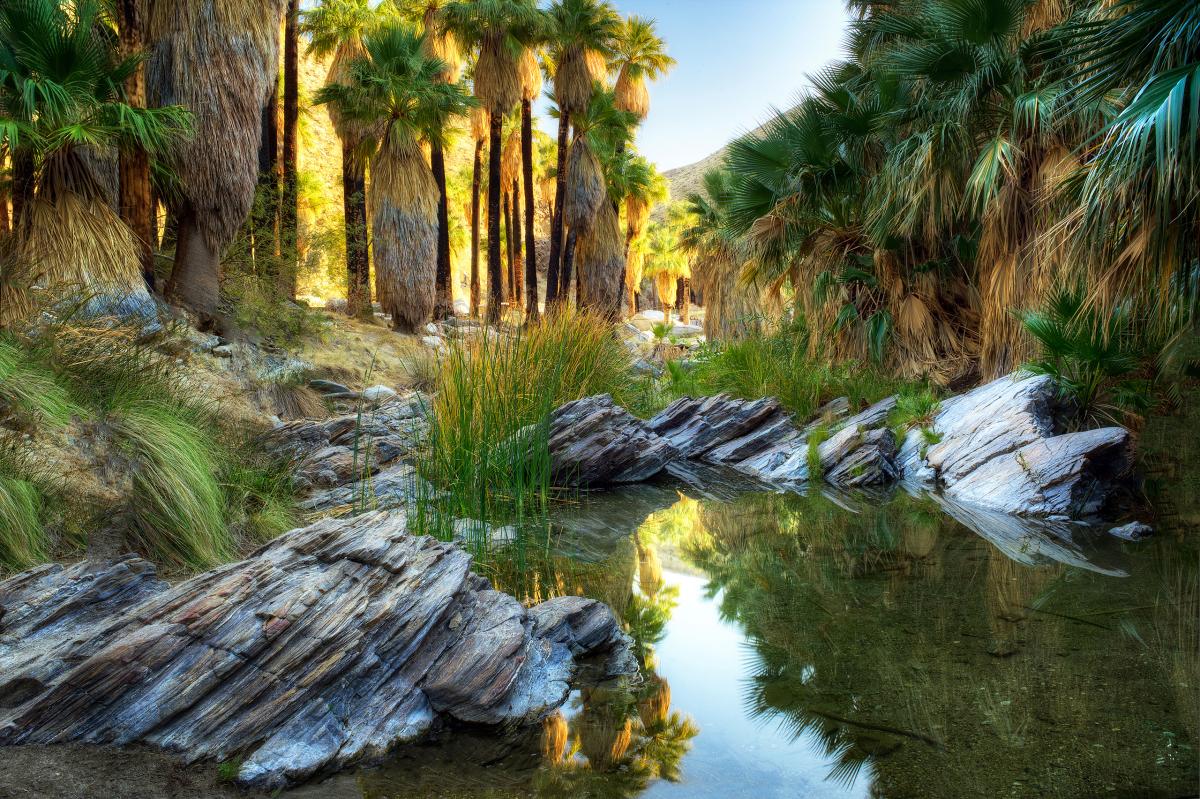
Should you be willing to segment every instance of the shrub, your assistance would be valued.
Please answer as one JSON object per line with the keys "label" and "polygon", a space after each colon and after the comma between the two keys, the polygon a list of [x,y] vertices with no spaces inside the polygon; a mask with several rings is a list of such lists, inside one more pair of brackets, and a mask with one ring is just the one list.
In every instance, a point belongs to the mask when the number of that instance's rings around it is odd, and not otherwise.
{"label": "shrub", "polygon": [[9,570],[17,571],[37,564],[48,556],[49,546],[45,529],[45,520],[48,503],[46,490],[35,480],[34,473],[14,445],[0,446],[0,571]]}

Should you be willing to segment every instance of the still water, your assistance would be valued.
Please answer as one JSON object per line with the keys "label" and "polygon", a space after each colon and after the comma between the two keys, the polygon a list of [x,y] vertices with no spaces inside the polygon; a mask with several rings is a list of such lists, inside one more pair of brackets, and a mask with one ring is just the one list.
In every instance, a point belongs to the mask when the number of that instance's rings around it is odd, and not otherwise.
{"label": "still water", "polygon": [[1132,545],[1072,526],[1023,525],[949,506],[929,496],[737,493],[705,497],[669,487],[640,487],[563,512],[548,537],[553,553],[539,559],[530,547],[490,568],[496,585],[533,602],[561,593],[589,594],[612,605],[635,640],[644,675],[640,685],[585,688],[542,727],[505,736],[482,730],[452,730],[432,744],[404,748],[386,763],[312,787],[326,795],[433,799],[437,797],[698,797],[1179,797],[1197,794],[1200,728],[1200,572],[1194,535],[1184,539],[1178,519],[1154,540]]}

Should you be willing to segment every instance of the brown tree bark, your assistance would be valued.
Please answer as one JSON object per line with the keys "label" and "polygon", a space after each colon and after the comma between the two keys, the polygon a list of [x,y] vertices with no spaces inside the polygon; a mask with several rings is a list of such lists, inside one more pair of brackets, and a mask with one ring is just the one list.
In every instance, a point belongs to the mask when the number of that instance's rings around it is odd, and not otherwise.
{"label": "brown tree bark", "polygon": [[686,325],[690,324],[690,280],[685,277],[678,278],[676,293],[676,309],[682,324]]}
{"label": "brown tree bark", "polygon": [[503,115],[496,113],[490,114],[488,189],[488,290],[489,296],[487,318],[488,324],[498,324],[501,319],[504,296],[501,239],[501,161]]}
{"label": "brown tree bark", "polygon": [[344,208],[344,221],[347,261],[347,313],[351,316],[369,315],[371,310],[367,229],[367,215],[365,173],[365,165],[351,145],[343,142],[342,165]]}
{"label": "brown tree bark", "polygon": [[547,311],[553,305],[566,299],[566,287],[570,279],[563,280],[562,248],[563,244],[563,207],[565,198],[568,138],[570,114],[563,111],[559,121],[556,183],[554,210],[551,227],[550,248],[546,301]]}
{"label": "brown tree bark", "polygon": [[521,201],[519,180],[514,177],[511,194],[511,213],[512,225],[510,229],[513,242],[512,251],[514,256],[511,261],[510,268],[511,276],[510,281],[512,302],[516,305],[523,305],[523,266],[524,258],[521,210]]}
{"label": "brown tree bark", "polygon": [[278,215],[281,201],[280,188],[279,131],[279,88],[277,82],[273,82],[270,90],[264,100],[261,119],[262,136],[259,152],[259,175],[256,201],[252,218],[254,242],[254,256],[260,276],[265,276],[266,265],[273,263],[280,250]]}
{"label": "brown tree bark", "polygon": [[33,153],[25,147],[15,151],[12,155],[12,220],[13,230],[18,232],[22,230],[25,208],[33,198],[35,185],[35,162]]}
{"label": "brown tree bark", "polygon": [[299,0],[288,0],[285,19],[284,42],[283,111],[283,196],[280,219],[282,244],[281,251],[283,266],[280,276],[280,293],[294,300],[298,265],[298,122],[299,115],[298,70],[298,30]]}
{"label": "brown tree bark", "polygon": [[480,200],[483,142],[478,140],[475,144],[472,180],[471,216],[471,263],[470,286],[470,315],[474,318],[478,318],[479,314],[481,297],[480,260],[480,220],[481,215]]}
{"label": "brown tree bark", "polygon": [[[140,260],[145,281],[152,291],[155,286],[154,259],[154,226],[149,157],[143,149],[131,148],[119,154],[119,213],[121,218],[132,230],[138,243]],[[131,58],[144,50],[144,24],[141,0],[116,0],[115,5],[121,55]],[[146,76],[144,63],[139,63],[125,81],[126,100],[134,108],[146,108]]]}
{"label": "brown tree bark", "polygon": [[441,142],[436,141],[431,144],[431,167],[439,192],[438,219],[437,260],[435,284],[435,295],[434,318],[440,321],[452,316],[454,312],[449,227],[448,198],[444,153]]}
{"label": "brown tree bark", "polygon": [[175,265],[166,292],[168,298],[185,306],[200,316],[202,326],[210,326],[215,320],[219,303],[220,273],[220,253],[212,246],[196,223],[195,212],[189,208],[180,208],[177,219],[177,236]]}
{"label": "brown tree bark", "polygon": [[537,274],[537,253],[535,223],[534,179],[533,170],[532,101],[525,99],[522,103],[522,164],[524,188],[525,264],[525,304],[527,321],[535,321],[540,317]]}
{"label": "brown tree bark", "polygon": [[512,228],[511,205],[509,194],[506,190],[502,196],[502,208],[504,231],[506,261],[504,267],[504,289],[503,293],[505,304],[508,305],[512,300],[513,295],[512,286],[514,255]]}
{"label": "brown tree bark", "polygon": [[[559,303],[565,307],[569,302],[569,294],[571,283],[578,235],[576,230],[572,228],[567,234],[563,257],[562,270],[560,276],[560,286]],[[578,284],[576,290],[576,307],[579,308]]]}

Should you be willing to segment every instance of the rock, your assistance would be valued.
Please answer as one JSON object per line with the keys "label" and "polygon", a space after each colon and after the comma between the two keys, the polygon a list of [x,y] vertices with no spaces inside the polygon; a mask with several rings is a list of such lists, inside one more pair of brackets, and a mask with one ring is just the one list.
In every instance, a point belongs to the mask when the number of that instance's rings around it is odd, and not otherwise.
{"label": "rock", "polygon": [[1032,515],[1065,515],[1075,518],[1088,517],[1099,512],[1117,485],[1127,478],[1132,464],[1129,432],[1121,428],[1105,428],[1036,440],[1016,450],[997,455],[957,480],[946,482],[945,492],[955,499],[1011,514]]}
{"label": "rock", "polygon": [[308,381],[308,386],[322,395],[333,398],[345,398],[356,397],[357,393],[343,384],[333,381],[321,379],[312,379]]}
{"label": "rock", "polygon": [[431,322],[425,325],[424,328],[426,332],[429,336],[438,336],[440,331],[438,326]]}
{"label": "rock", "polygon": [[834,399],[821,406],[814,414],[811,424],[831,424],[842,417],[848,415],[850,407],[850,401],[848,397],[843,396]]}
{"label": "rock", "polygon": [[928,440],[926,432],[918,428],[912,428],[906,434],[896,458],[897,467],[902,479],[916,485],[923,485],[932,486],[936,481],[936,474],[924,459],[932,443]]}
{"label": "rock", "polygon": [[1111,536],[1128,541],[1141,541],[1154,535],[1154,528],[1147,524],[1135,521],[1127,524],[1112,528],[1108,532]]}
{"label": "rock", "polygon": [[712,463],[723,464],[735,464],[751,459],[777,446],[782,442],[791,442],[798,436],[789,414],[781,407],[777,407],[761,423],[745,434],[714,447],[705,454],[704,459]]}
{"label": "rock", "polygon": [[470,571],[470,556],[451,545],[407,534],[403,514],[373,513],[346,520],[328,520],[284,535],[244,561],[224,566],[171,587],[157,580],[150,564],[131,558],[88,572],[88,566],[46,567],[0,583],[0,746],[80,743],[161,747],[187,760],[237,763],[237,780],[248,787],[276,788],[385,753],[394,746],[421,738],[439,717],[482,725],[536,724],[564,702],[585,658],[614,675],[635,673],[629,642],[607,606],[577,597],[555,599],[529,609]]}
{"label": "rock", "polygon": [[701,326],[680,324],[673,327],[669,335],[678,338],[685,338],[703,335],[703,329]]}
{"label": "rock", "polygon": [[445,345],[444,340],[437,336],[432,335],[422,336],[421,340],[422,344],[434,350],[441,350]]}
{"label": "rock", "polygon": [[299,461],[330,445],[330,435],[325,423],[309,420],[300,420],[282,424],[262,436],[261,441],[269,453],[278,458]]}
{"label": "rock", "polygon": [[210,353],[217,347],[225,343],[220,337],[209,333],[202,332],[189,325],[178,325],[178,328],[182,330],[182,336],[190,346],[193,351],[199,353]]}
{"label": "rock", "polygon": [[145,288],[116,294],[110,293],[93,294],[80,306],[76,306],[72,303],[67,303],[68,312],[73,318],[99,321],[110,320],[120,325],[131,325],[139,327],[139,337],[143,339],[158,335],[166,330],[160,318],[160,306]]}
{"label": "rock", "polygon": [[[647,422],[648,429],[666,439],[685,458],[700,458],[716,448],[752,433],[767,423],[777,423],[780,416],[785,414],[777,400],[770,398],[752,401],[738,400],[725,395],[697,399],[681,398]],[[746,448],[755,449],[759,442],[752,442]]]}
{"label": "rock", "polygon": [[232,359],[235,350],[231,344],[224,344],[213,347],[209,352],[215,357],[225,359]]}
{"label": "rock", "polygon": [[823,476],[826,481],[836,486],[846,488],[889,485],[898,478],[898,470],[895,464],[895,443],[893,433],[887,429],[869,429],[857,423],[845,427],[818,447]]}
{"label": "rock", "polygon": [[378,470],[378,462],[373,453],[361,448],[357,452],[348,446],[326,446],[308,456],[296,466],[295,479],[298,486],[305,488],[327,488],[341,485],[353,479],[368,476]]}
{"label": "rock", "polygon": [[661,376],[663,371],[660,367],[644,359],[639,359],[633,362],[632,368],[633,372],[639,374],[650,375],[656,377]]}
{"label": "rock", "polygon": [[462,518],[454,520],[453,524],[454,538],[455,543],[471,545],[484,545],[490,547],[504,547],[516,542],[519,538],[518,528],[512,524],[500,527],[493,527],[479,520]]}
{"label": "rock", "polygon": [[846,427],[857,427],[867,430],[872,430],[886,425],[890,413],[896,406],[898,397],[892,396],[874,404],[857,414],[846,419],[833,422],[830,426],[831,431],[835,432]]}
{"label": "rock", "polygon": [[316,491],[298,504],[302,510],[333,516],[342,516],[358,510],[399,510],[410,506],[419,497],[433,497],[434,488],[417,474],[413,466],[401,463],[380,471],[369,478],[339,485],[332,488]]}
{"label": "rock", "polygon": [[[569,403],[556,410],[550,417],[549,448],[555,484],[594,487],[641,482],[659,474],[668,462],[679,455],[670,443],[650,430],[646,424],[615,404],[610,395],[600,395]],[[533,428],[527,428],[516,435],[525,437],[533,435]]]}
{"label": "rock", "polygon": [[397,397],[398,393],[393,389],[387,386],[381,385],[376,385],[360,391],[360,396],[366,401],[374,405],[381,405],[386,402]]}
{"label": "rock", "polygon": [[1030,443],[1050,437],[1054,432],[1054,412],[1056,405],[1056,387],[1048,376],[1029,377],[1017,374],[999,379],[965,394],[943,401],[932,428],[941,437],[939,442],[929,448],[925,460],[945,485],[952,485],[995,457],[1013,452]]}

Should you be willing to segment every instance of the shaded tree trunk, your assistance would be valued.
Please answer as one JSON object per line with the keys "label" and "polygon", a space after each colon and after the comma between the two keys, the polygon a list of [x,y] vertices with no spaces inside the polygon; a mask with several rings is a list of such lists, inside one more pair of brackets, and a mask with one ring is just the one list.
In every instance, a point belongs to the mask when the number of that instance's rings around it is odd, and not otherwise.
{"label": "shaded tree trunk", "polygon": [[489,296],[487,318],[488,324],[498,324],[501,318],[503,301],[503,270],[501,244],[501,159],[503,114],[490,113],[488,189],[487,207],[488,211],[488,290]]}
{"label": "shaded tree trunk", "polygon": [[197,224],[194,210],[189,207],[179,209],[177,217],[177,235],[175,265],[167,289],[168,298],[183,305],[199,315],[203,326],[209,326],[215,319],[219,303],[220,275],[220,253],[207,239]]}
{"label": "shaded tree trunk", "polygon": [[[119,211],[121,218],[132,230],[138,243],[140,260],[145,281],[152,291],[155,286],[154,261],[154,227],[149,158],[145,150],[137,148],[120,151],[119,160]],[[144,47],[144,31],[140,0],[116,0],[115,7],[119,32],[120,50],[123,56],[130,57],[141,53]],[[146,108],[146,82],[145,63],[139,63],[125,81],[126,100],[133,108]]]}
{"label": "shaded tree trunk", "polygon": [[342,166],[344,204],[344,220],[347,266],[347,313],[351,316],[370,315],[369,256],[368,252],[365,165],[349,143],[343,143]]}
{"label": "shaded tree trunk", "polygon": [[511,204],[509,194],[506,190],[502,195],[502,209],[504,230],[506,262],[504,268],[504,289],[503,294],[506,305],[513,299],[512,282],[514,255],[514,242],[512,230]]}
{"label": "shaded tree trunk", "polygon": [[[262,133],[259,154],[259,175],[256,200],[253,215],[254,254],[256,263],[261,260],[263,265],[271,263],[280,250],[278,217],[281,200],[280,190],[279,135],[278,115],[279,111],[278,83],[274,82],[264,101],[261,118]],[[260,265],[260,276],[266,276]]]}
{"label": "shaded tree trunk", "polygon": [[8,171],[7,154],[7,150],[0,150],[0,235],[7,235],[11,229],[9,211],[9,193],[5,172]]}
{"label": "shaded tree trunk", "polygon": [[566,299],[566,286],[569,282],[569,277],[564,280],[563,273],[565,267],[562,263],[563,231],[563,208],[565,196],[568,136],[570,120],[570,114],[564,111],[559,118],[556,182],[555,199],[551,230],[546,303],[548,312],[551,306]]}
{"label": "shaded tree trunk", "polygon": [[524,256],[521,211],[521,196],[518,178],[514,178],[511,195],[511,214],[512,224],[511,231],[513,242],[512,250],[514,255],[510,267],[511,277],[510,281],[512,298],[515,304],[520,305],[524,302],[523,270]]}
{"label": "shaded tree trunk", "polygon": [[532,136],[532,101],[525,99],[522,103],[522,164],[524,188],[525,264],[525,300],[527,321],[535,321],[540,317],[537,275],[537,254],[535,224],[535,213]]}
{"label": "shaded tree trunk", "polygon": [[454,314],[449,226],[448,197],[444,153],[441,143],[436,141],[431,144],[431,167],[439,193],[439,201],[437,214],[438,222],[437,257],[434,316],[435,320],[443,320]]}
{"label": "shaded tree trunk", "polygon": [[280,276],[280,293],[290,298],[295,298],[298,266],[298,120],[299,116],[298,73],[298,30],[299,0],[288,0],[285,21],[283,92],[283,199],[280,219],[282,244],[281,251],[283,266]]}
{"label": "shaded tree trunk", "polygon": [[471,263],[470,286],[470,315],[475,318],[479,317],[481,284],[480,275],[480,200],[483,141],[475,142],[472,182],[471,213]]}
{"label": "shaded tree trunk", "polygon": [[[560,289],[559,302],[564,305],[568,304],[577,240],[578,235],[576,229],[570,229],[566,238],[566,244],[564,249],[562,269],[560,277]],[[578,280],[576,280],[576,305],[578,308]]]}
{"label": "shaded tree trunk", "polygon": [[25,147],[14,151],[12,158],[12,222],[14,231],[20,232],[23,227],[25,207],[32,201],[35,187],[35,161],[33,153]]}

